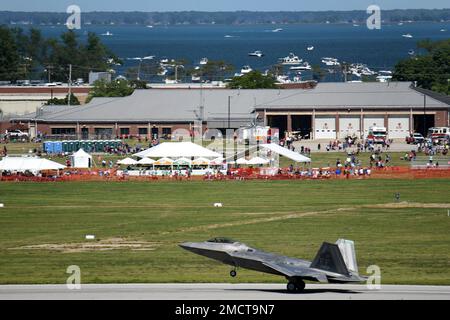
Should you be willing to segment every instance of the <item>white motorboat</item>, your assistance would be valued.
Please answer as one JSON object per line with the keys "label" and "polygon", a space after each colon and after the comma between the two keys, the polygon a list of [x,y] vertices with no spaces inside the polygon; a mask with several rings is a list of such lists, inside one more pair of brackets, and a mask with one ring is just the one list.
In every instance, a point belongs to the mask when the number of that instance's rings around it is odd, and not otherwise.
{"label": "white motorboat", "polygon": [[253,69],[249,66],[248,65],[244,66],[241,70],[241,74],[243,74],[244,75],[249,73],[253,71]]}
{"label": "white motorboat", "polygon": [[248,55],[252,57],[256,57],[260,58],[264,56],[264,53],[261,51],[257,50],[257,51],[252,52],[248,54]]}
{"label": "white motorboat", "polygon": [[311,65],[307,62],[306,61],[300,65],[296,66],[289,67],[291,68],[289,69],[293,71],[300,70],[310,70],[312,69]]}
{"label": "white motorboat", "polygon": [[338,61],[338,59],[329,57],[326,57],[322,58],[322,63],[323,63],[328,66],[338,66],[341,64]]}
{"label": "white motorboat", "polygon": [[145,56],[147,57],[143,57],[142,60],[152,60],[156,57],[154,56]]}
{"label": "white motorboat", "polygon": [[309,51],[313,51],[314,50],[314,46],[308,46],[307,49]]}
{"label": "white motorboat", "polygon": [[272,32],[277,33],[277,32],[281,32],[284,30],[282,28],[279,28],[272,30]]}
{"label": "white motorboat", "polygon": [[109,31],[108,30],[107,32],[100,35],[104,36],[113,36],[113,34]]}
{"label": "white motorboat", "polygon": [[304,61],[301,59],[293,53],[290,53],[289,56],[282,58],[279,59],[281,64],[286,65],[298,65],[302,63]]}
{"label": "white motorboat", "polygon": [[403,34],[402,37],[407,38],[413,38],[413,36],[412,35],[408,33],[409,34]]}
{"label": "white motorboat", "polygon": [[202,58],[199,63],[201,65],[207,65],[209,61],[208,58],[204,57],[206,58]]}

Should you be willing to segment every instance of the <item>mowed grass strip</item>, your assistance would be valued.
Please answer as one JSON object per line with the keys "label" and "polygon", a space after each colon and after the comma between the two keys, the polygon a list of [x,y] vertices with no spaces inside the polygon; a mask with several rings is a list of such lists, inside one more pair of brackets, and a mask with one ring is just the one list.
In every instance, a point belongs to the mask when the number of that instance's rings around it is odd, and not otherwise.
{"label": "mowed grass strip", "polygon": [[[28,183],[0,183],[0,203],[6,204],[0,211],[0,283],[65,283],[68,276],[65,272],[69,265],[81,266],[83,283],[176,282],[263,282],[284,281],[284,279],[241,269],[236,280],[228,277],[229,267],[189,253],[179,248],[177,244],[184,241],[201,241],[218,236],[228,236],[264,250],[312,260],[323,241],[335,242],[339,237],[355,240],[360,270],[363,275],[368,265],[375,264],[381,266],[383,283],[450,284],[450,222],[446,206],[450,209],[449,179],[419,180],[368,180],[295,181],[177,182],[130,182]],[[54,250],[35,247],[53,243],[58,248],[86,243],[85,234],[95,234],[98,240],[108,242],[113,238],[125,241],[151,243],[151,249],[143,251],[125,247],[102,250]],[[213,208],[215,202],[223,202],[224,208]],[[400,203],[395,202],[394,195],[400,192]]]}

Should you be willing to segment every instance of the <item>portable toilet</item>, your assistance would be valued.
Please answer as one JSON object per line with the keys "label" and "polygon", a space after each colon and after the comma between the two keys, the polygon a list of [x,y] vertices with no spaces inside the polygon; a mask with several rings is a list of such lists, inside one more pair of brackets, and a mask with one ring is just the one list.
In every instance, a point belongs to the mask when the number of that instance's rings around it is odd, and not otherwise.
{"label": "portable toilet", "polygon": [[63,143],[60,141],[58,141],[53,143],[53,153],[59,154],[63,152]]}
{"label": "portable toilet", "polygon": [[69,152],[69,148],[68,141],[62,141],[62,152],[65,152],[63,153]]}

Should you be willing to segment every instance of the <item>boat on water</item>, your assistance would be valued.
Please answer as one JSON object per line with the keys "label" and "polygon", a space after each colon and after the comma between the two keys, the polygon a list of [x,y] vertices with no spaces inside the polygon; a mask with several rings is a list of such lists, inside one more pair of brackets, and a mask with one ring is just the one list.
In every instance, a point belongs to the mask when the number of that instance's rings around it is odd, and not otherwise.
{"label": "boat on water", "polygon": [[208,58],[204,57],[206,58],[202,58],[199,63],[201,65],[207,65],[209,61]]}
{"label": "boat on water", "polygon": [[363,76],[372,76],[376,75],[376,72],[372,71],[367,65],[360,63],[354,63],[356,64],[351,64],[349,69],[350,73],[360,78]]}
{"label": "boat on water", "polygon": [[100,35],[104,36],[113,36],[113,34],[109,31],[108,30],[107,32]]}
{"label": "boat on water", "polygon": [[250,66],[246,65],[241,69],[241,74],[243,74],[244,75],[249,73],[253,71],[253,70]]}
{"label": "boat on water", "polygon": [[281,32],[284,30],[282,28],[279,28],[272,30],[272,32],[277,33],[277,32]]}
{"label": "boat on water", "polygon": [[201,82],[201,77],[196,75],[192,75],[191,80],[193,83],[197,83]]}
{"label": "boat on water", "polygon": [[142,60],[152,60],[156,57],[154,56],[145,56],[147,57],[143,57]]}
{"label": "boat on water", "polygon": [[301,59],[293,53],[290,53],[287,57],[281,58],[279,60],[280,63],[284,65],[298,65],[302,63],[303,61],[303,59]]}
{"label": "boat on water", "polygon": [[402,37],[407,38],[413,38],[413,36],[411,34],[407,33],[408,34],[403,34]]}
{"label": "boat on water", "polygon": [[308,46],[307,49],[309,51],[313,51],[314,50],[314,46]]}
{"label": "boat on water", "polygon": [[248,55],[252,57],[256,57],[260,58],[264,56],[264,53],[262,51],[258,50],[253,52],[252,52],[248,54]]}
{"label": "boat on water", "polygon": [[326,57],[322,58],[322,63],[323,63],[328,66],[338,66],[341,64],[338,61],[338,59],[329,57]]}
{"label": "boat on water", "polygon": [[392,71],[385,70],[381,70],[378,72],[378,76],[376,77],[376,81],[381,82],[387,82],[391,80],[392,78]]}
{"label": "boat on water", "polygon": [[415,51],[412,49],[408,51],[408,54],[412,56],[413,55],[415,55]]}
{"label": "boat on water", "polygon": [[310,70],[312,69],[311,65],[307,62],[306,61],[301,64],[302,65],[294,66],[290,67],[290,70],[294,71],[299,70]]}

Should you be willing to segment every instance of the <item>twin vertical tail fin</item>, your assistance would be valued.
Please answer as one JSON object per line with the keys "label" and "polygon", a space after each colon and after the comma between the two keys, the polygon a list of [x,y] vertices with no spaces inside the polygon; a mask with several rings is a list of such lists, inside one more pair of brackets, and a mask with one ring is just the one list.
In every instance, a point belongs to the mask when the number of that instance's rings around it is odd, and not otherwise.
{"label": "twin vertical tail fin", "polygon": [[354,247],[354,242],[350,240],[340,239],[334,244],[324,242],[318,252],[310,267],[347,276],[354,275],[358,275],[358,269]]}

